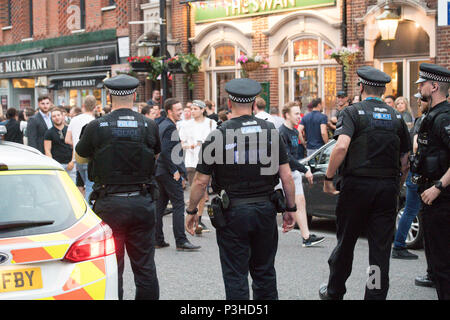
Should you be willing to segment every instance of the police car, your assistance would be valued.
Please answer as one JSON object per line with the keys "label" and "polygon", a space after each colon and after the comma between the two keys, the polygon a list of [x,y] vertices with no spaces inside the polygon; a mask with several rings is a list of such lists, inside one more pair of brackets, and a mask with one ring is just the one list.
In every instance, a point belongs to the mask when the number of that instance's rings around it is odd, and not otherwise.
{"label": "police car", "polygon": [[[332,140],[308,157],[300,160],[302,164],[309,167],[314,177],[313,185],[309,185],[305,177],[303,177],[303,183],[306,202],[306,208],[308,216],[308,224],[310,224],[313,216],[329,218],[335,219],[335,210],[337,202],[337,197],[323,192],[323,185],[326,172],[332,151],[337,141]],[[407,236],[406,243],[408,249],[417,249],[423,247],[423,227],[421,214],[419,214],[413,221]],[[396,228],[404,210],[406,187],[403,185],[399,199],[399,210],[397,215]]]}
{"label": "police car", "polygon": [[[36,149],[19,144],[0,141],[0,300],[13,299],[85,300],[98,299],[118,299],[118,280],[114,241],[111,230],[89,207],[75,185],[59,163],[43,155]],[[7,128],[0,126],[0,135],[5,133]]]}

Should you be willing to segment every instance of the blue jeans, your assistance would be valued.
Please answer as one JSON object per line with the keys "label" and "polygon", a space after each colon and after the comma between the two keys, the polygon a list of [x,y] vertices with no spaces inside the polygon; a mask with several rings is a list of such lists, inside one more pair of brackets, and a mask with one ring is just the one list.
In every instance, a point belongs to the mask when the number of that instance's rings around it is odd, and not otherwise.
{"label": "blue jeans", "polygon": [[80,174],[81,178],[82,178],[85,185],[85,198],[88,203],[89,203],[89,196],[93,190],[93,186],[94,182],[90,181],[88,178],[88,164],[78,164],[77,162],[76,166],[77,170]]}
{"label": "blue jeans", "polygon": [[406,181],[406,193],[405,208],[402,216],[398,224],[398,228],[395,235],[394,244],[394,248],[399,249],[407,247],[405,241],[409,230],[414,219],[419,212],[421,204],[420,196],[418,192],[418,185],[411,182],[412,175],[410,171]]}

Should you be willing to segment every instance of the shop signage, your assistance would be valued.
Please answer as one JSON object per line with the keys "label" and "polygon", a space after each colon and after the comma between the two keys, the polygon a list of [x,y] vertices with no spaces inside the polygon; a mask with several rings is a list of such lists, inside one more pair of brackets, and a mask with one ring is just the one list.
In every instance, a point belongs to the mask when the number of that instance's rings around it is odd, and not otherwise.
{"label": "shop signage", "polygon": [[438,0],[438,26],[449,26],[450,24],[450,0]]}
{"label": "shop signage", "polygon": [[238,18],[242,18],[250,16],[263,15],[272,13],[317,7],[336,5],[336,0],[214,0],[216,1],[199,2],[195,2],[195,22],[199,23],[227,19]]}
{"label": "shop signage", "polygon": [[46,71],[54,69],[54,64],[53,55],[49,54],[43,55],[27,56],[2,59],[0,61],[0,74],[18,73],[33,72]]}
{"label": "shop signage", "polygon": [[67,88],[86,87],[93,87],[97,84],[97,80],[95,79],[78,79],[74,80],[63,80],[62,83],[62,88]]}
{"label": "shop signage", "polygon": [[107,47],[91,48],[83,50],[76,50],[56,53],[57,59],[57,70],[62,70],[82,68],[86,68],[103,66],[107,66],[118,63],[117,62],[116,46],[111,46]]}

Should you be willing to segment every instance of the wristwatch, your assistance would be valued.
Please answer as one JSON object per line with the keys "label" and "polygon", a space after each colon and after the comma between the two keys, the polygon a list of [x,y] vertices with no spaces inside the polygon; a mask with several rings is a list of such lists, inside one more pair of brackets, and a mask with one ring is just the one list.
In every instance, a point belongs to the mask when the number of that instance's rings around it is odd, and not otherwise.
{"label": "wristwatch", "polygon": [[295,203],[294,207],[290,208],[286,208],[286,210],[284,211],[289,212],[296,212],[297,211],[297,207]]}
{"label": "wristwatch", "polygon": [[190,215],[194,215],[197,214],[198,210],[198,208],[196,208],[192,211],[188,211],[188,209],[186,209],[186,213]]}
{"label": "wristwatch", "polygon": [[443,181],[437,181],[434,185],[437,189],[441,191],[441,192],[444,191],[445,188],[443,187],[442,182]]}
{"label": "wristwatch", "polygon": [[325,179],[324,177],[325,181],[333,181],[334,180],[334,176],[330,178],[328,178],[325,174]]}

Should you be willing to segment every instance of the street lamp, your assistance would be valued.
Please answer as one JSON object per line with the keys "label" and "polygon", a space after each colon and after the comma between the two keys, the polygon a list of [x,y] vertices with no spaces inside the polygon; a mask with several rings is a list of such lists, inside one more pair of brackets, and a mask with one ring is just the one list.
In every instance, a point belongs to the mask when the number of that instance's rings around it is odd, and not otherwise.
{"label": "street lamp", "polygon": [[390,8],[386,0],[386,4],[384,8],[384,12],[380,15],[376,17],[377,22],[379,29],[381,33],[381,40],[394,40],[400,17],[394,10]]}

